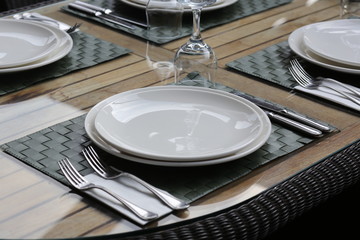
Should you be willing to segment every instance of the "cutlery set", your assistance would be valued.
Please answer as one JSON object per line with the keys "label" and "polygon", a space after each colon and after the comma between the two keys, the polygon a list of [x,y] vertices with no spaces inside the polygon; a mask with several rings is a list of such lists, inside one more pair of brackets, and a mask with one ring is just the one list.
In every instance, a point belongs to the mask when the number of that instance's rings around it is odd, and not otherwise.
{"label": "cutlery set", "polygon": [[[129,173],[121,171],[115,168],[109,166],[99,158],[93,147],[89,146],[83,150],[83,154],[90,165],[100,177],[109,181],[114,181],[121,176],[133,179],[138,183],[145,187],[169,207],[174,210],[182,210],[186,209],[190,206],[167,192],[153,186],[139,178]],[[59,166],[65,177],[73,187],[79,190],[84,191],[95,188],[105,192],[111,196],[141,219],[145,221],[151,221],[159,218],[158,214],[145,209],[135,204],[118,194],[110,188],[100,184],[93,183],[88,180],[77,171],[68,158],[65,158],[58,162]]]}
{"label": "cutlery set", "polygon": [[113,14],[113,11],[109,9],[102,8],[91,4],[79,1],[75,1],[74,3],[70,3],[68,6],[70,9],[84,13],[88,15],[93,16],[108,22],[130,29],[136,29],[137,27],[146,28],[147,28],[147,24],[136,21],[119,16],[115,14]]}
{"label": "cutlery set", "polygon": [[[294,78],[302,87],[312,89],[317,89],[320,87],[322,87],[330,89],[340,94],[344,97],[352,101],[360,106],[360,92],[355,89],[351,87],[341,83],[333,79],[328,78],[324,79],[315,79],[312,77],[307,73],[296,59],[294,59],[290,61],[291,66],[289,69],[290,72]],[[352,93],[350,94],[335,87],[330,86],[325,84],[323,80],[330,81],[336,84],[342,88],[349,90]]]}

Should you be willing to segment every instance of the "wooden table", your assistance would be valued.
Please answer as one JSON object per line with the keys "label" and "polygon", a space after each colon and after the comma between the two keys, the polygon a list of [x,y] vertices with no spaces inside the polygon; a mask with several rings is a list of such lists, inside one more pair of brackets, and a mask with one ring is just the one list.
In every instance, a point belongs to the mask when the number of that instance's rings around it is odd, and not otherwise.
{"label": "wooden table", "polygon": [[[289,92],[276,86],[267,84],[226,69],[225,64],[231,61],[250,54],[287,39],[292,31],[302,26],[315,22],[338,18],[339,8],[337,0],[329,0],[311,1],[296,0],[288,4],[223,25],[206,31],[202,34],[208,44],[214,48],[219,60],[218,82],[251,94],[274,101],[312,117],[330,123],[341,131],[317,140],[299,151],[281,158],[260,168],[249,175],[204,197],[192,204],[188,211],[168,216],[145,228],[155,233],[161,225],[163,230],[176,226],[171,223],[190,224],[195,223],[202,216],[214,216],[255,197],[281,183],[285,180],[319,162],[323,159],[358,140],[360,135],[360,126],[359,115],[351,111],[327,104],[315,102],[300,94]],[[130,54],[97,66],[82,70],[0,97],[0,144],[2,144],[87,112],[96,103],[116,93],[147,86],[161,85],[156,76],[148,67],[145,58],[146,42],[90,21],[86,21],[60,11],[59,7],[72,1],[65,1],[60,3],[41,8],[35,11],[67,23],[82,22],[82,31],[132,50]],[[118,215],[76,194],[70,193],[71,189],[66,187],[6,154],[1,151],[0,156],[0,238],[66,238],[84,236],[110,235],[130,232],[143,229]],[[172,54],[187,39],[185,38],[157,47],[161,54]],[[134,234],[145,234],[141,231]]]}

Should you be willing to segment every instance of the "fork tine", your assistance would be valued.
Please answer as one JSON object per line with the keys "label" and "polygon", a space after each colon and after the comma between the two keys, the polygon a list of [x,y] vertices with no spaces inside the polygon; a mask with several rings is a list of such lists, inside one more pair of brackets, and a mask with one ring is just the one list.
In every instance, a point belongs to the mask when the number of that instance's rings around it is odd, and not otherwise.
{"label": "fork tine", "polygon": [[302,75],[299,75],[297,71],[293,67],[289,67],[289,70],[291,74],[298,84],[302,86],[303,87],[307,86],[306,85],[306,82],[304,82],[301,76]]}
{"label": "fork tine", "polygon": [[101,161],[100,162],[100,158],[99,156],[96,152],[94,148],[91,146],[88,147],[88,148],[93,157],[93,158],[95,161],[95,162],[100,169],[105,173],[109,167],[109,166],[105,164],[107,163],[105,163]]}
{"label": "fork tine", "polygon": [[83,23],[76,23],[68,29],[65,31],[70,34],[72,33],[79,28],[82,24]]}
{"label": "fork tine", "polygon": [[100,175],[105,174],[106,174],[106,169],[101,163],[97,154],[91,146],[86,148],[82,151],[85,157],[85,158],[94,170],[100,174]]}
{"label": "fork tine", "polygon": [[305,70],[302,66],[297,59],[294,59],[293,61],[295,66],[303,75],[305,77],[310,80],[313,78],[305,71]]}
{"label": "fork tine", "polygon": [[67,168],[70,174],[75,178],[79,185],[80,184],[88,181],[82,177],[84,176],[80,175],[80,174],[71,163],[68,158],[65,158],[63,162],[64,162],[64,164]]}
{"label": "fork tine", "polygon": [[65,177],[70,183],[72,185],[76,187],[77,187],[78,184],[76,178],[74,178],[74,177],[70,172],[64,160],[64,159],[58,162],[58,163],[60,167],[60,168],[63,173]]}

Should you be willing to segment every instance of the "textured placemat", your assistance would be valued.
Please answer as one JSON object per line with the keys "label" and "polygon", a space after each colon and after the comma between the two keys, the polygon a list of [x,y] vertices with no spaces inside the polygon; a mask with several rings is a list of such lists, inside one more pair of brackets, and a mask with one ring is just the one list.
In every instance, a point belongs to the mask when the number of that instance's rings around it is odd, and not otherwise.
{"label": "textured placemat", "polygon": [[[298,85],[291,75],[288,69],[290,66],[290,60],[298,56],[290,49],[287,40],[279,43],[249,55],[233,61],[227,64],[228,67],[235,70],[255,77],[260,80],[264,80],[281,86],[286,88],[291,89]],[[341,81],[356,86],[360,87],[360,83],[357,75],[338,72],[323,68],[310,63],[300,58],[298,58],[302,65],[311,75],[316,76],[331,77],[337,79],[341,79]]]}
{"label": "textured placemat", "polygon": [[[296,150],[313,141],[314,140],[299,133],[276,124],[272,124],[272,132],[268,141],[257,151],[247,156],[237,160],[226,163],[211,166],[195,167],[164,167],[141,164],[113,157],[99,150],[100,153],[110,162],[123,170],[131,172],[158,187],[168,191],[173,194],[189,202],[191,202],[217,189],[242,177],[249,173],[253,170],[280,157]],[[7,153],[32,166],[40,171],[65,184],[68,184],[60,172],[57,162],[65,157],[69,158],[81,172],[85,175],[92,171],[80,153],[83,148],[92,143],[87,136],[84,127],[84,121],[86,114],[73,119],[60,123],[11,142],[2,145],[1,149]],[[235,93],[237,90],[218,84],[216,88],[230,92]]]}
{"label": "textured placemat", "polygon": [[80,32],[71,34],[74,44],[73,48],[67,56],[51,64],[35,69],[14,73],[0,74],[0,78],[1,82],[0,87],[0,96],[23,89],[39,82],[62,76],[73,71],[96,65],[103,62],[108,61],[129,53],[131,50],[100,39],[88,34]]}
{"label": "textured placemat", "polygon": [[[292,2],[292,0],[240,0],[236,3],[227,7],[213,11],[203,11],[201,18],[201,28],[206,29],[233,21],[242,18],[276,7]],[[142,28],[128,29],[82,13],[73,10],[66,7],[62,9],[73,14],[100,22],[112,28],[124,31],[136,36],[158,43],[165,43],[184,36],[190,35],[192,30],[192,18],[191,14],[184,14],[183,19],[183,35],[173,39],[159,39],[148,37],[146,29]],[[137,20],[141,20],[142,22],[146,22],[146,18],[145,9],[133,7],[119,0],[90,0],[87,2],[106,8],[111,9],[116,13],[122,16],[132,19],[136,16]]]}

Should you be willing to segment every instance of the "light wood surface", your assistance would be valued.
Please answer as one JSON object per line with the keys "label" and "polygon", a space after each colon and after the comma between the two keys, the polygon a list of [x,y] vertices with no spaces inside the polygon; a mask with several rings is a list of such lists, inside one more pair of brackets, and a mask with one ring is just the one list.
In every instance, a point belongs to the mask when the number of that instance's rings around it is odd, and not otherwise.
{"label": "light wood surface", "polygon": [[[293,2],[258,14],[207,30],[202,34],[206,42],[213,47],[219,59],[218,82],[251,94],[271,100],[318,119],[336,126],[340,131],[318,140],[303,149],[275,161],[260,168],[243,178],[204,197],[191,205],[188,211],[168,216],[146,227],[149,228],[198,217],[239,203],[252,197],[290,177],[358,139],[360,135],[360,126],[359,115],[351,111],[327,104],[314,102],[295,92],[289,92],[281,88],[252,79],[240,74],[226,69],[225,64],[236,59],[250,54],[279,42],[286,40],[291,32],[299,27],[315,22],[338,18],[339,11],[338,0],[326,0],[312,1],[294,0]],[[59,11],[60,6],[69,2],[69,1],[36,10],[38,12],[68,23],[82,22],[82,31],[132,50],[132,54],[86,69],[82,70],[0,97],[0,144],[13,140],[84,113],[100,101],[116,93],[147,86],[162,84],[148,66],[145,57],[147,42],[89,21]],[[141,228],[93,201],[85,199],[74,193],[68,188],[4,153],[0,152],[0,238],[65,238],[83,236],[94,236],[133,231]],[[188,39],[184,38],[158,47],[157,51],[161,54],[171,56],[178,47]]]}

